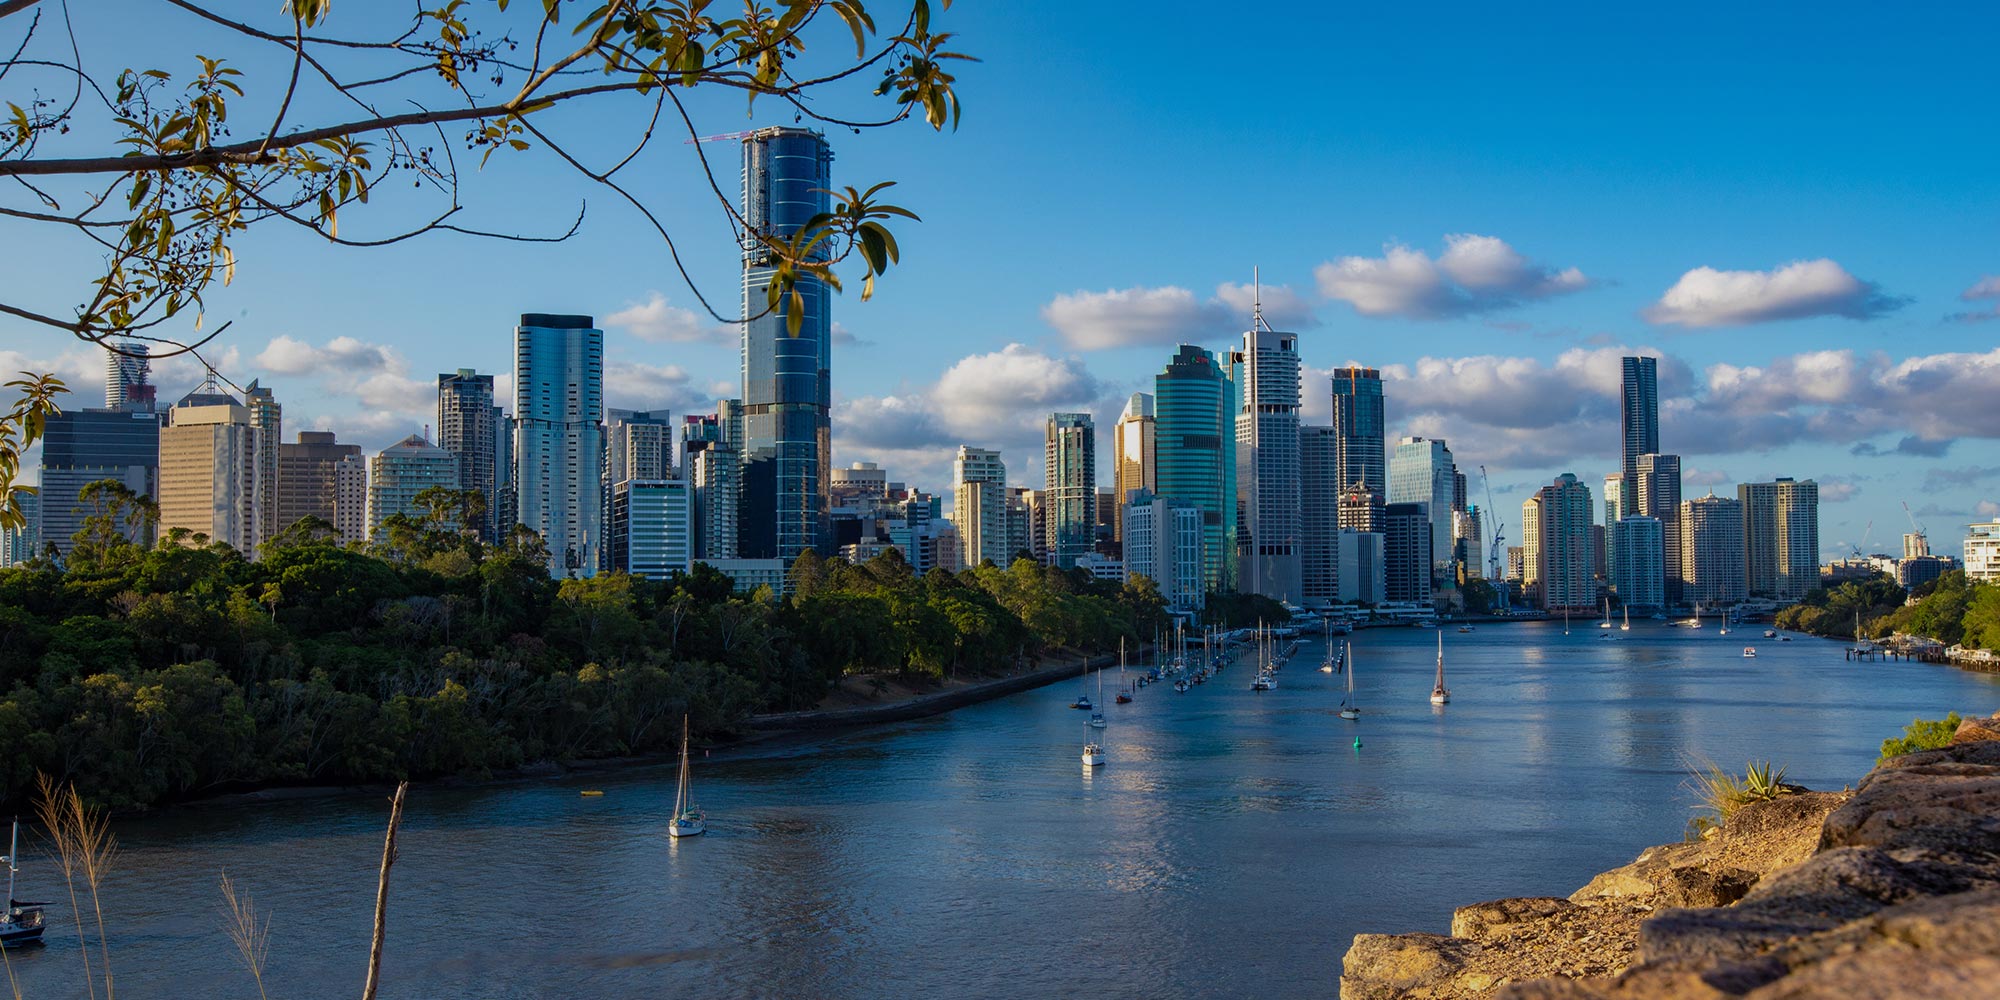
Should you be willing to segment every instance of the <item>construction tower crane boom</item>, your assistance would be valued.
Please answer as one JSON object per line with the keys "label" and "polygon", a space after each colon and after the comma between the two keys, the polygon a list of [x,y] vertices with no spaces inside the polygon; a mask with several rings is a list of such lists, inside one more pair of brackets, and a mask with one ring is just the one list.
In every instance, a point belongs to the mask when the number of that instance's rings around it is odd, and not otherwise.
{"label": "construction tower crane boom", "polygon": [[1491,538],[1489,553],[1490,579],[1497,584],[1502,578],[1502,558],[1504,539],[1504,530],[1495,511],[1486,467],[1482,464],[1480,468],[1482,484],[1487,499],[1486,512],[1489,534]]}

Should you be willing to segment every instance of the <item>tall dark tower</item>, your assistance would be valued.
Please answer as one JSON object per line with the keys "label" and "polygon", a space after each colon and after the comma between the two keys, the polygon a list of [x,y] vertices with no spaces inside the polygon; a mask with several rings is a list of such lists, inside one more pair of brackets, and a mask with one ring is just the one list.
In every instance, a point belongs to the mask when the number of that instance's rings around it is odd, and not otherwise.
{"label": "tall dark tower", "polygon": [[1622,432],[1621,499],[1629,511],[1636,495],[1639,455],[1659,453],[1658,393],[1657,388],[1657,359],[1650,357],[1624,357],[1622,361]]}
{"label": "tall dark tower", "polygon": [[[759,241],[745,239],[742,305],[746,316],[757,316],[743,325],[742,354],[744,422],[739,556],[746,558],[781,558],[789,562],[809,547],[826,554],[830,537],[830,289],[816,279],[802,276],[797,284],[804,308],[796,334],[788,328],[788,302],[770,311],[766,290],[775,272],[776,255]],[[757,130],[743,140],[744,217],[751,231],[786,241],[795,236],[813,216],[828,210],[831,152],[823,136],[810,130],[780,127]]]}

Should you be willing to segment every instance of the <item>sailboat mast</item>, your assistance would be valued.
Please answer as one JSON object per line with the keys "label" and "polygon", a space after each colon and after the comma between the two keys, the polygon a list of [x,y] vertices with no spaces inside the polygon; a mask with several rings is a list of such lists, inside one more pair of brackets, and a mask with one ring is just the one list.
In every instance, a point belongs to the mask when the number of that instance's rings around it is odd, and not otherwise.
{"label": "sailboat mast", "polygon": [[16,863],[18,844],[18,817],[13,822],[10,838],[10,847],[5,860],[8,866],[9,882],[7,897],[7,905],[10,912],[14,904],[15,881],[18,870]]}

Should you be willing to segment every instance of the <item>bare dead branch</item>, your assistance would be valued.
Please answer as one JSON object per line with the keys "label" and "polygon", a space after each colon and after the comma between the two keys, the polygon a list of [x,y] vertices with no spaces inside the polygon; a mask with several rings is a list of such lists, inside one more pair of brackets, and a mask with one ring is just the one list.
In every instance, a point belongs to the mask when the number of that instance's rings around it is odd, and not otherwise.
{"label": "bare dead branch", "polygon": [[399,782],[392,799],[390,817],[388,823],[378,881],[378,892],[375,906],[368,969],[361,1000],[374,1000],[377,991],[381,958],[386,932],[386,913],[391,869],[397,857],[396,840],[402,816],[408,781]]}

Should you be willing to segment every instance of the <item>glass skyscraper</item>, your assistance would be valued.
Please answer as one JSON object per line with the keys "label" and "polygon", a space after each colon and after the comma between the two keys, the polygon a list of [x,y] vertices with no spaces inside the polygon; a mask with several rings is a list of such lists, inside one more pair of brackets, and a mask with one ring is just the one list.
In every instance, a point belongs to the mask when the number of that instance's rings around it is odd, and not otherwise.
{"label": "glass skyscraper", "polygon": [[[802,276],[796,285],[801,303],[796,332],[788,324],[793,308],[788,298],[772,310],[766,292],[776,272],[777,254],[757,239],[745,239],[742,306],[747,317],[742,336],[743,423],[740,537],[741,557],[793,559],[810,547],[825,555],[830,545],[830,289],[817,279]],[[822,134],[800,128],[765,128],[743,139],[743,199],[745,220],[753,233],[790,241],[812,217],[829,209],[831,151]]]}
{"label": "glass skyscraper", "polygon": [[[1621,401],[1623,502],[1628,506],[1624,513],[1634,513],[1630,506],[1637,495],[1638,456],[1659,452],[1657,359],[1650,357],[1623,357],[1622,362],[1622,390]],[[1637,510],[1641,515],[1658,517],[1663,515],[1652,511]]]}
{"label": "glass skyscraper", "polygon": [[1047,546],[1051,563],[1063,569],[1074,568],[1078,559],[1093,550],[1097,522],[1095,472],[1096,431],[1089,413],[1051,413],[1045,427],[1045,453],[1048,503],[1047,526]]}
{"label": "glass skyscraper", "polygon": [[490,542],[501,539],[495,527],[502,524],[501,509],[497,501],[501,483],[498,435],[502,428],[494,415],[494,376],[462,368],[453,373],[438,375],[438,446],[458,457],[458,489],[480,492],[487,508],[474,525],[480,536]]}
{"label": "glass skyscraper", "polygon": [[1354,367],[1335,369],[1332,375],[1332,426],[1337,436],[1337,489],[1345,491],[1359,483],[1378,498],[1387,496],[1383,386],[1378,370]]}
{"label": "glass skyscraper", "polygon": [[1431,527],[1431,555],[1434,565],[1441,568],[1449,564],[1452,558],[1452,512],[1454,504],[1456,472],[1453,456],[1444,440],[1409,437],[1398,442],[1391,458],[1387,502],[1392,503],[1421,503],[1426,505]]}
{"label": "glass skyscraper", "polygon": [[1300,362],[1295,334],[1274,332],[1258,314],[1244,335],[1243,350],[1231,353],[1230,379],[1235,388],[1235,410],[1238,588],[1277,600],[1298,602],[1303,599],[1300,437]]}
{"label": "glass skyscraper", "polygon": [[1182,345],[1155,380],[1156,494],[1192,502],[1202,509],[1204,585],[1208,592],[1229,592],[1236,588],[1234,401],[1232,387],[1214,356],[1196,345]]}
{"label": "glass skyscraper", "polygon": [[603,481],[603,332],[595,328],[591,316],[523,314],[517,332],[515,388],[515,515],[519,523],[541,534],[550,551],[552,574],[559,576],[593,576],[600,564],[600,551],[606,540]]}

